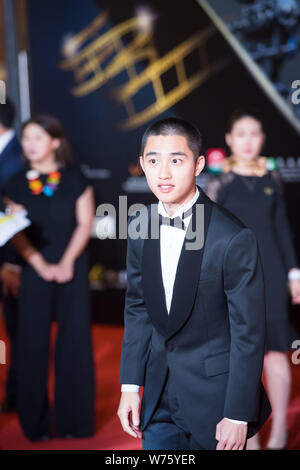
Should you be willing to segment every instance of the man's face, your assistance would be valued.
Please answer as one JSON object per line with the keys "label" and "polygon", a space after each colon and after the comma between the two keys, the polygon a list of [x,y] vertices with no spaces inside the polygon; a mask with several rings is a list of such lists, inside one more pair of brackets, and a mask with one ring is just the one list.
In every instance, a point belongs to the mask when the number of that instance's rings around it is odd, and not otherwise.
{"label": "man's face", "polygon": [[205,158],[200,155],[195,164],[193,152],[189,147],[185,137],[178,135],[170,135],[166,136],[150,136],[147,140],[143,156],[140,157],[140,162],[146,176],[147,181],[150,188],[157,198],[164,203],[169,204],[183,204],[195,190],[195,177],[201,173],[205,163]]}

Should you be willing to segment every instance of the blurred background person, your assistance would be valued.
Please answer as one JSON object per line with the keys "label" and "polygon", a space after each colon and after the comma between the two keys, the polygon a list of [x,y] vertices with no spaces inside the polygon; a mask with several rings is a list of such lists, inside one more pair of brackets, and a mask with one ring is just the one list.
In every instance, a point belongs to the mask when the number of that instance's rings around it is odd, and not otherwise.
{"label": "blurred background person", "polygon": [[[16,386],[17,366],[16,353],[18,313],[18,293],[20,281],[20,262],[19,255],[9,242],[4,247],[0,248],[0,273],[1,291],[0,295],[3,303],[3,313],[7,335],[10,341],[10,365],[7,378],[6,385],[5,397],[0,407],[2,414],[16,411]],[[6,97],[6,103],[0,105],[0,190],[10,177],[21,168],[21,146],[13,128],[13,124],[15,112],[12,102]],[[0,210],[4,209],[3,201],[0,200]]]}
{"label": "blurred background person", "polygon": [[92,436],[94,431],[94,376],[90,329],[90,301],[89,297],[87,245],[89,240],[94,212],[93,190],[79,168],[71,163],[70,149],[60,122],[53,116],[44,114],[31,118],[22,127],[22,147],[26,162],[25,167],[14,175],[5,185],[6,202],[11,210],[16,211],[20,206],[25,208],[32,225],[12,239],[24,261],[21,277],[19,317],[17,410],[25,436],[33,441],[46,440],[53,434],[53,424],[48,402],[47,388],[50,332],[51,317],[55,313],[58,325],[55,353],[55,399],[54,422],[55,436],[63,438]]}
{"label": "blurred background person", "polygon": [[[291,349],[292,337],[292,327],[289,321],[287,306],[287,283],[293,303],[300,303],[300,289],[299,270],[284,202],[282,185],[278,171],[269,171],[266,166],[266,158],[260,155],[265,139],[262,121],[257,113],[251,110],[236,110],[230,118],[226,136],[226,142],[231,152],[231,156],[225,159],[221,176],[212,179],[206,186],[208,196],[229,210],[256,233],[264,271],[266,296],[266,338],[264,368],[268,394],[272,407],[272,426],[267,448],[281,449],[286,446],[288,436],[286,419],[291,387],[291,378],[289,360],[285,353]],[[260,444],[257,435],[248,441],[247,449],[260,449]]]}
{"label": "blurred background person", "polygon": [[15,115],[14,107],[11,101],[6,97],[6,103],[0,105],[0,184],[1,186],[17,171],[21,168],[21,146],[13,128],[14,115]]}

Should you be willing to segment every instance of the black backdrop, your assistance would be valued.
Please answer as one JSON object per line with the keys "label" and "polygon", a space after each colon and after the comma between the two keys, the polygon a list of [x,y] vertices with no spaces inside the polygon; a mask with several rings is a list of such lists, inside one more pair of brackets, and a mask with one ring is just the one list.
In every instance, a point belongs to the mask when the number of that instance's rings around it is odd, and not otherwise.
{"label": "black backdrop", "polygon": [[[109,30],[134,16],[136,7],[141,5],[138,0],[112,0],[54,0],[47,2],[28,0],[29,45],[32,106],[34,112],[46,111],[57,115],[63,122],[72,145],[76,161],[85,167],[95,188],[97,203],[108,202],[117,205],[119,195],[128,195],[128,204],[136,202],[148,203],[154,200],[148,191],[127,192],[124,184],[130,176],[129,167],[136,164],[139,153],[140,138],[151,121],[131,130],[120,130],[120,124],[127,116],[124,106],[115,99],[114,93],[116,88],[128,80],[128,76],[123,72],[86,96],[77,98],[70,93],[75,84],[74,72],[61,69],[61,50],[63,38],[69,34],[77,34],[86,27],[101,13],[108,12],[108,20],[102,32]],[[179,116],[192,121],[200,127],[204,142],[204,150],[213,147],[224,147],[224,132],[228,116],[234,108],[245,105],[254,106],[259,109],[264,119],[267,137],[264,154],[270,156],[299,157],[299,137],[261,90],[220,34],[216,32],[208,43],[204,53],[210,65],[220,58],[226,58],[226,65],[197,88],[159,116]],[[149,0],[141,4],[148,6],[156,16],[153,33],[153,42],[160,58],[197,32],[210,26],[211,22],[195,0],[176,1],[172,0]],[[107,269],[118,270],[124,269],[126,242],[117,240],[93,240],[91,244],[92,265],[98,262]],[[120,320],[124,291],[108,288],[94,294],[95,313],[101,311],[100,320],[111,322]],[[300,246],[300,227],[298,213],[300,198],[299,183],[290,183],[286,185],[288,211],[295,237],[298,253]],[[143,109],[153,100],[153,89],[149,86],[135,97],[138,108]],[[200,54],[196,51],[186,61],[186,70],[192,73],[200,68]],[[164,89],[171,89],[177,84],[173,69],[163,75]],[[139,64],[137,68],[143,69],[146,64]],[[117,312],[117,320],[112,312]]]}

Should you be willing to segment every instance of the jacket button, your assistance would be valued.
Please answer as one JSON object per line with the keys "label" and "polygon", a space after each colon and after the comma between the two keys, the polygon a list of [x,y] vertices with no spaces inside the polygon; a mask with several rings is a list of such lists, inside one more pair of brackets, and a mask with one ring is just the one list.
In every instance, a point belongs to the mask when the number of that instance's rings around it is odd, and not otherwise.
{"label": "jacket button", "polygon": [[174,346],[171,344],[167,344],[167,351],[172,352],[174,350]]}

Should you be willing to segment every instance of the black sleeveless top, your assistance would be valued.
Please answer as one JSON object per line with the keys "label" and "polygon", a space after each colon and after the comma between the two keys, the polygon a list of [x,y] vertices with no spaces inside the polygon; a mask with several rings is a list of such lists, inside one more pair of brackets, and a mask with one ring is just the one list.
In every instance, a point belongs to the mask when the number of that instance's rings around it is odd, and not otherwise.
{"label": "black sleeveless top", "polygon": [[[48,262],[58,262],[67,246],[76,226],[76,201],[89,184],[88,180],[83,174],[79,167],[74,165],[59,170],[61,174],[61,178],[58,186],[53,196],[49,197],[43,194],[35,195],[30,190],[26,176],[27,171],[31,168],[27,166],[12,176],[4,186],[3,193],[16,203],[21,204],[25,207],[28,212],[28,217],[32,223],[25,231],[28,238],[35,248],[40,251]],[[49,174],[40,174],[41,183],[45,184]]]}

